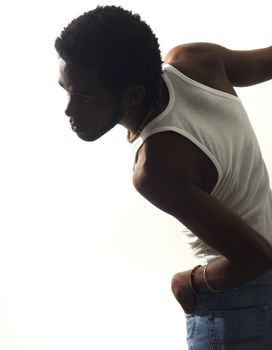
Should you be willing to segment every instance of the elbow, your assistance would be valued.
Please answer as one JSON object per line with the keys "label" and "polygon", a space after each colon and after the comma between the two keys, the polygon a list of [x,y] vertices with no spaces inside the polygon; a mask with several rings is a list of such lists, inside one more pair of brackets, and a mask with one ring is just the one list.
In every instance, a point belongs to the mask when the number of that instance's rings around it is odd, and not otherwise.
{"label": "elbow", "polygon": [[245,250],[243,255],[244,258],[243,263],[248,268],[250,268],[254,270],[260,274],[264,273],[270,270],[272,270],[272,246],[270,242],[262,236],[259,234],[254,236],[256,240],[254,245],[253,243],[248,251],[248,254],[245,254],[246,248],[244,245]]}
{"label": "elbow", "polygon": [[253,259],[251,260],[253,265],[252,268],[252,269],[256,270],[256,274],[257,273],[260,275],[272,270],[272,249],[267,249],[267,251],[258,258],[260,259]]}
{"label": "elbow", "polygon": [[272,246],[268,245],[264,246],[266,247],[262,247],[262,249],[258,251],[256,248],[250,252],[246,253],[245,252],[240,254],[239,258],[234,259],[230,258],[229,260],[237,266],[239,266],[245,271],[251,271],[252,275],[256,276],[260,276],[269,271],[272,270]]}
{"label": "elbow", "polygon": [[269,270],[272,269],[272,245],[269,253],[268,261],[267,266],[268,271]]}
{"label": "elbow", "polygon": [[263,256],[264,260],[263,267],[264,265],[265,272],[272,269],[272,246],[269,242],[265,242],[267,243],[265,247]]}

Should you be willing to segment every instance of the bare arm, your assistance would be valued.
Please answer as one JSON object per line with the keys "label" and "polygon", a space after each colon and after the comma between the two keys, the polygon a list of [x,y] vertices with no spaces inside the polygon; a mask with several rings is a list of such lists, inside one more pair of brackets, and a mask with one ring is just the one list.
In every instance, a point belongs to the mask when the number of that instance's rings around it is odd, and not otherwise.
{"label": "bare arm", "polygon": [[222,67],[231,85],[240,87],[248,86],[264,82],[268,80],[272,79],[272,46],[265,48],[253,50],[231,50],[219,45],[208,43],[191,43],[176,47],[169,52],[166,57],[166,61],[174,60],[176,62],[185,58],[189,58],[197,66],[198,62],[208,66],[210,65],[213,69],[219,71]]}
{"label": "bare arm", "polygon": [[218,54],[221,56],[224,63],[227,75],[229,79],[233,86],[248,86],[264,82],[268,80],[272,79],[272,46],[269,47],[255,50],[239,51],[230,50],[222,47],[218,47]]}
{"label": "bare arm", "polygon": [[[137,190],[150,202],[162,210],[176,218],[193,232],[196,236],[222,254],[222,258],[210,264],[209,269],[209,278],[212,285],[215,289],[233,288],[258,277],[272,267],[272,245],[233,211],[227,208],[220,202],[200,188],[194,170],[188,168],[187,162],[182,162],[182,157],[178,154],[178,160],[162,142],[162,146],[158,145],[153,152],[153,146],[147,148],[146,160],[134,176],[134,184]],[[199,284],[205,285],[199,280]]]}

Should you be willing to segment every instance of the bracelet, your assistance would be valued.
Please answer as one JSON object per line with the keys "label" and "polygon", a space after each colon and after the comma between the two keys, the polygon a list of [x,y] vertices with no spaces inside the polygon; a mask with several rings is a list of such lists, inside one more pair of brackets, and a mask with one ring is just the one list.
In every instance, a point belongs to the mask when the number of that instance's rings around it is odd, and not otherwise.
{"label": "bracelet", "polygon": [[208,282],[207,275],[207,270],[208,264],[207,264],[204,269],[203,271],[203,275],[205,283],[209,290],[216,293],[216,292],[220,292],[223,290],[216,290],[212,288]]}
{"label": "bracelet", "polygon": [[192,288],[192,289],[194,292],[194,294],[198,294],[199,291],[198,290],[195,283],[194,276],[195,273],[197,269],[201,267],[203,265],[198,265],[194,267],[191,272],[190,277],[190,284]]}

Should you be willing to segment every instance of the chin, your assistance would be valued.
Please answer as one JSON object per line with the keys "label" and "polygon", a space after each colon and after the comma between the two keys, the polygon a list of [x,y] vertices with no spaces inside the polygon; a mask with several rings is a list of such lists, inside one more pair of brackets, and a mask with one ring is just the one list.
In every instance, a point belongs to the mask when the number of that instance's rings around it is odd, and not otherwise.
{"label": "chin", "polygon": [[77,134],[78,137],[82,140],[88,142],[94,141],[98,139],[100,137],[95,137],[88,135]]}
{"label": "chin", "polygon": [[79,138],[83,140],[88,142],[95,141],[102,137],[105,134],[111,130],[117,123],[115,122],[111,124],[106,126],[106,127],[100,129],[92,130],[86,128],[85,131],[83,128],[80,132],[80,130],[74,130]]}
{"label": "chin", "polygon": [[99,138],[104,135],[102,134],[93,134],[81,133],[77,133],[77,136],[84,141],[89,142],[95,141],[99,139]]}

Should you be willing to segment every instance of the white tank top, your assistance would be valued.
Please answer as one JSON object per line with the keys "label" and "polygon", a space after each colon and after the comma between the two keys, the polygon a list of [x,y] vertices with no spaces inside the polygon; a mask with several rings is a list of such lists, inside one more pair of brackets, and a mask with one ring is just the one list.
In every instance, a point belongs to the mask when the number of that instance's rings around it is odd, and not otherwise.
{"label": "white tank top", "polygon": [[[218,175],[218,181],[211,194],[226,206],[234,211],[272,244],[272,193],[270,189],[268,173],[255,135],[246,112],[239,98],[231,94],[214,89],[193,80],[166,63],[163,67],[163,76],[169,91],[169,103],[165,110],[148,124],[144,128],[139,137],[132,144],[135,155],[143,143],[150,135],[165,131],[173,131],[180,134],[188,139],[201,149],[210,159],[216,167]],[[186,228],[184,232],[186,241],[191,247],[193,254],[200,264],[205,264],[222,255],[202,241]]]}

